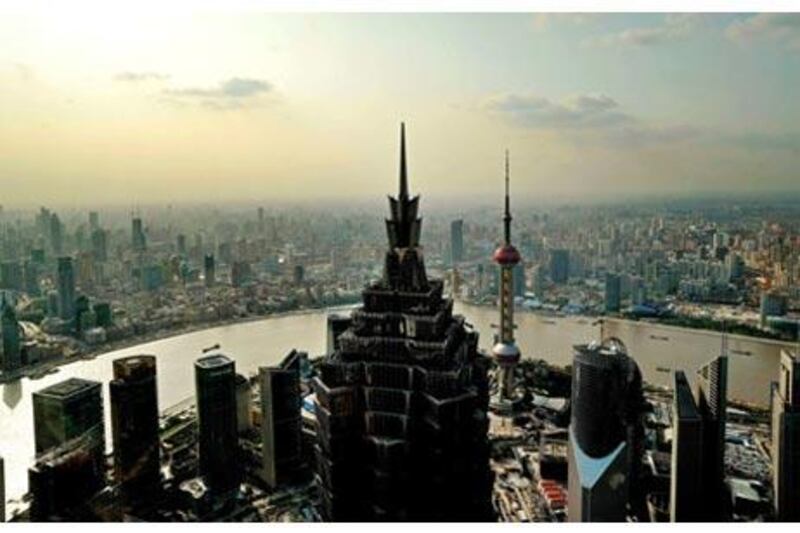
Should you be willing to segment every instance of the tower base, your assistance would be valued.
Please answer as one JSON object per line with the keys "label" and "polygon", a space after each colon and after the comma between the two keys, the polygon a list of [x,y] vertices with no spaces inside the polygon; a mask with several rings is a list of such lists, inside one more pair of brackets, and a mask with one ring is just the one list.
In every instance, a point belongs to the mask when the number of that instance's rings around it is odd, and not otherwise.
{"label": "tower base", "polygon": [[509,416],[518,411],[522,400],[521,395],[515,395],[510,398],[506,398],[502,397],[498,394],[494,394],[490,399],[489,407],[492,412],[498,415],[505,416]]}

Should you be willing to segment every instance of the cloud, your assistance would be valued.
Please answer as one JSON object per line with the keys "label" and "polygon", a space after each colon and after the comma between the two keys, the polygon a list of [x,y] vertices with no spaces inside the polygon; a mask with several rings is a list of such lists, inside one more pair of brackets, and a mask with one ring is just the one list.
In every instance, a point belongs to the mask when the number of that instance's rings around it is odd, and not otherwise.
{"label": "cloud", "polygon": [[603,127],[627,122],[631,119],[619,110],[619,104],[613,99],[603,94],[585,94],[575,95],[558,102],[546,98],[532,93],[522,94],[507,93],[491,97],[485,102],[485,108],[502,115],[519,125],[532,128],[561,129],[579,129]]}
{"label": "cloud", "polygon": [[735,20],[725,30],[726,36],[733,41],[745,44],[760,40],[775,41],[790,50],[800,51],[800,14],[770,13],[752,15],[748,18]]}
{"label": "cloud", "polygon": [[220,110],[241,108],[255,103],[259,97],[273,92],[274,88],[270,82],[258,79],[234,77],[219,83],[216,87],[193,87],[164,89],[163,94],[170,102],[182,104],[193,103],[212,109]]}
{"label": "cloud", "polygon": [[518,127],[533,131],[555,133],[567,141],[588,145],[599,145],[619,149],[671,146],[682,143],[692,143],[706,147],[726,147],[740,151],[800,155],[800,131],[777,132],[750,130],[733,133],[685,123],[666,124],[649,121],[625,111],[615,99],[607,95],[592,93],[574,95],[560,100],[553,100],[534,93],[505,93],[486,98],[481,107],[485,111]]}
{"label": "cloud", "polygon": [[669,14],[664,17],[664,24],[657,26],[629,28],[622,31],[589,38],[583,41],[584,45],[599,47],[641,47],[657,45],[683,39],[692,33],[702,20],[701,15],[695,14]]}
{"label": "cloud", "polygon": [[125,71],[119,73],[114,76],[114,81],[129,82],[163,81],[168,80],[169,75],[161,73],[148,71],[142,72]]}
{"label": "cloud", "polygon": [[662,125],[648,123],[624,111],[616,100],[604,94],[591,93],[574,95],[557,101],[532,93],[519,94],[508,93],[487,98],[482,108],[517,126],[532,130],[556,132],[566,135],[571,140],[621,146],[639,146],[683,142],[701,137],[704,133],[698,128],[686,124]]}

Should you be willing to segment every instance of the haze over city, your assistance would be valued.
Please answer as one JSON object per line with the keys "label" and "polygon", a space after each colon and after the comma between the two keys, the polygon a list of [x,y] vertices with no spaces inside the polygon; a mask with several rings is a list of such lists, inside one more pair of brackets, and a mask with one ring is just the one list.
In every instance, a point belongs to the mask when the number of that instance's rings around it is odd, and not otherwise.
{"label": "haze over city", "polygon": [[128,10],[83,12],[59,8],[49,12],[9,12],[0,17],[0,147],[0,178],[5,206],[113,204],[124,206],[158,203],[334,200],[356,202],[379,198],[388,191],[383,177],[395,173],[396,125],[403,119],[410,125],[410,172],[428,202],[447,202],[449,198],[478,201],[497,197],[503,149],[512,150],[517,201],[593,201],[633,197],[797,193],[800,156],[800,107],[794,104],[794,92],[800,84],[800,19],[794,14],[398,14],[168,13]]}
{"label": "haze over city", "polygon": [[[0,522],[215,523],[301,522],[381,522],[446,523],[537,522],[536,528],[567,522],[747,522],[767,530],[771,522],[800,522],[800,105],[800,15],[793,13],[623,13],[641,6],[603,0],[616,13],[522,13],[520,9],[592,9],[587,0],[512,0],[513,14],[465,0],[381,0],[379,14],[365,1],[321,0],[237,0],[223,10],[217,0],[120,7],[82,0],[56,7],[29,0],[0,8]],[[772,0],[771,9],[786,9],[787,0]]]}

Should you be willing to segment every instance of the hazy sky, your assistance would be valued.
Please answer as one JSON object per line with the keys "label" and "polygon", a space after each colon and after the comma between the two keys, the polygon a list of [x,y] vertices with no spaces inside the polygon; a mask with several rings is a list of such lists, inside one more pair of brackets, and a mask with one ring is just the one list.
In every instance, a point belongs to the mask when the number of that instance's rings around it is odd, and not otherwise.
{"label": "hazy sky", "polygon": [[0,204],[12,205],[284,200],[381,196],[395,187],[399,121],[407,121],[411,185],[430,199],[486,198],[500,193],[503,149],[511,149],[513,185],[518,199],[602,198],[682,192],[800,191],[800,15],[741,15],[331,14],[215,13],[160,16],[138,13],[59,12],[48,14],[3,14],[0,27]]}

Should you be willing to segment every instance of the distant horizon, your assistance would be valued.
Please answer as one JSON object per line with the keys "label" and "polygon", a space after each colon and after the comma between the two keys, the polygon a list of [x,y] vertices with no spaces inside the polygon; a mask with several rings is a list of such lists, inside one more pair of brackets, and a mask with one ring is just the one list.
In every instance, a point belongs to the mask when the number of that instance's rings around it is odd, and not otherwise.
{"label": "distant horizon", "polygon": [[[300,199],[251,198],[247,199],[178,201],[165,201],[132,204],[120,203],[88,203],[78,204],[59,202],[28,204],[0,203],[3,214],[35,212],[42,208],[58,211],[72,212],[107,211],[116,213],[144,211],[159,211],[173,208],[178,210],[187,209],[256,210],[260,207],[271,210],[335,208],[347,212],[386,208],[386,197],[397,193],[393,190],[387,190],[383,195],[346,198],[342,197],[311,197]],[[551,210],[567,207],[589,207],[608,208],[659,205],[664,207],[696,204],[712,206],[732,202],[743,202],[770,205],[796,204],[800,199],[800,190],[776,190],[765,192],[730,191],[725,193],[712,191],[677,193],[657,193],[622,196],[587,195],[583,196],[542,198],[522,193],[512,193],[512,205],[516,210],[535,209]],[[413,195],[421,195],[421,215],[426,216],[426,209],[450,211],[468,211],[488,209],[502,209],[502,189],[498,188],[495,199],[489,199],[484,195],[445,195],[441,197],[414,189],[412,178],[411,191]],[[457,205],[453,206],[453,200],[458,200]]]}

